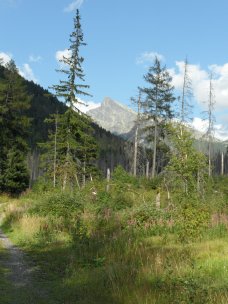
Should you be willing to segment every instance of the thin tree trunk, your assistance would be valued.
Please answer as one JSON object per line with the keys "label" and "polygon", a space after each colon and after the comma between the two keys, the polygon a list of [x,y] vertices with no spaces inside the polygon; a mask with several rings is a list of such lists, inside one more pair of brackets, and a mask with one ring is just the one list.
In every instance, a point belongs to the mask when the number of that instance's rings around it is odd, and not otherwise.
{"label": "thin tree trunk", "polygon": [[137,122],[135,134],[134,152],[134,159],[133,170],[133,174],[136,178],[137,172],[137,162],[138,146],[138,134],[139,128],[140,114],[141,98],[140,93],[137,101]]}
{"label": "thin tree trunk", "polygon": [[75,174],[75,179],[78,187],[80,190],[80,185],[78,179],[77,174]]}
{"label": "thin tree trunk", "polygon": [[208,154],[208,174],[210,178],[211,175],[211,139],[209,139],[209,143]]}
{"label": "thin tree trunk", "polygon": [[213,94],[212,75],[212,73],[211,73],[210,77],[210,81],[209,98],[208,115],[209,126],[208,127],[208,172],[209,178],[212,174],[212,169],[211,162],[212,153],[211,148],[212,150],[213,131],[213,109],[214,105]]}
{"label": "thin tree trunk", "polygon": [[149,176],[149,162],[147,159],[146,166],[146,177],[148,180]]}
{"label": "thin tree trunk", "polygon": [[155,123],[154,138],[154,145],[153,149],[154,147],[153,154],[152,169],[152,175],[151,175],[153,179],[155,177],[156,167],[156,162],[157,146],[157,122],[155,118]]}
{"label": "thin tree trunk", "polygon": [[136,178],[137,172],[137,161],[138,145],[138,125],[137,125],[135,133],[135,137],[134,150],[134,159],[133,170],[133,174]]}
{"label": "thin tree trunk", "polygon": [[55,189],[56,185],[56,168],[57,152],[57,139],[58,123],[58,112],[55,118],[55,129],[54,144],[54,156],[53,171],[53,186]]}
{"label": "thin tree trunk", "polygon": [[109,192],[110,186],[110,179],[111,173],[110,175],[110,170],[108,167],[107,172],[107,179],[106,192]]}
{"label": "thin tree trunk", "polygon": [[222,152],[221,157],[221,174],[223,177],[224,173],[224,152]]}
{"label": "thin tree trunk", "polygon": [[65,191],[67,183],[68,173],[69,160],[69,156],[70,150],[69,141],[67,141],[67,145],[66,160],[66,168],[64,173],[63,184],[63,191]]}
{"label": "thin tree trunk", "polygon": [[86,182],[86,162],[84,159],[83,166],[83,178],[82,185],[84,189]]}

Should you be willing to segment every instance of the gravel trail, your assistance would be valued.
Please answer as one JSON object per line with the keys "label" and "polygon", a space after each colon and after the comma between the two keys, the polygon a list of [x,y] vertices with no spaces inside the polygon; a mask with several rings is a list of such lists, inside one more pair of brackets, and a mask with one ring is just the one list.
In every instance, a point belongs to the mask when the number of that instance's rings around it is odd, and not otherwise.
{"label": "gravel trail", "polygon": [[[7,258],[1,259],[1,266],[7,269],[7,278],[12,286],[12,291],[10,295],[10,299],[9,304],[35,304],[52,303],[46,299],[48,299],[46,291],[38,287],[41,285],[35,283],[34,277],[37,277],[37,270],[35,266],[30,263],[26,257],[25,253],[23,252],[11,242],[9,238],[0,230],[0,242],[5,249],[8,253]],[[0,296],[0,304],[1,302],[1,294]]]}

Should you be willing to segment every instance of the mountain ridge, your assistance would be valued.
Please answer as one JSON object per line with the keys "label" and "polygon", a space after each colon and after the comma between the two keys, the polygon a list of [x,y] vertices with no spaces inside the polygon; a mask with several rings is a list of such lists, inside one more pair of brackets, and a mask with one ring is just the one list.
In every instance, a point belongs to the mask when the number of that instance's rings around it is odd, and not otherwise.
{"label": "mountain ridge", "polygon": [[131,131],[134,126],[138,114],[131,109],[124,105],[114,100],[109,97],[105,97],[103,101],[100,106],[90,110],[87,113],[97,124],[108,131],[112,132],[113,134],[120,135],[126,134]]}

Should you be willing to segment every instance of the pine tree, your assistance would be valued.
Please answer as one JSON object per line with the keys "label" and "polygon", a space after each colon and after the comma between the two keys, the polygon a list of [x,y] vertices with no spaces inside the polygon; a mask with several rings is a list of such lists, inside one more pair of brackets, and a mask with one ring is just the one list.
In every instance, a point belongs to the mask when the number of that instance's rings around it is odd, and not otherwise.
{"label": "pine tree", "polygon": [[[76,184],[80,187],[80,182],[85,183],[85,179],[93,172],[93,161],[97,155],[97,146],[92,134],[93,130],[88,123],[88,118],[82,115],[76,113],[69,108],[64,114],[56,114],[51,116],[46,122],[50,124],[49,140],[47,142],[40,144],[40,146],[43,152],[42,158],[44,167],[48,176],[53,179],[53,185],[60,184],[64,190],[68,184]],[[57,129],[56,126],[56,121],[57,123]]]}
{"label": "pine tree", "polygon": [[84,74],[83,70],[82,65],[84,58],[80,56],[79,52],[81,46],[85,46],[82,29],[81,28],[81,21],[80,23],[81,18],[78,9],[76,12],[76,16],[74,19],[74,27],[73,31],[70,36],[70,45],[69,49],[70,57],[68,58],[64,56],[61,61],[64,65],[66,67],[57,71],[67,75],[67,80],[61,80],[59,85],[54,85],[53,88],[56,92],[56,96],[63,97],[65,103],[78,112],[80,112],[78,105],[81,103],[76,95],[84,95],[91,96],[84,90],[90,87],[87,85],[83,84],[84,80]]}
{"label": "pine tree", "polygon": [[93,139],[91,138],[89,133],[90,125],[89,119],[80,112],[79,107],[80,101],[77,95],[85,95],[90,96],[85,90],[90,87],[84,83],[84,74],[82,65],[84,58],[79,55],[80,47],[86,45],[83,40],[83,34],[81,26],[79,10],[77,10],[74,20],[74,29],[70,36],[69,58],[63,57],[62,62],[64,65],[64,69],[57,70],[67,76],[67,80],[61,80],[59,85],[55,85],[51,88],[55,89],[56,96],[63,98],[65,103],[70,107],[61,117],[58,132],[61,139],[57,144],[60,148],[59,153],[59,172],[61,172],[62,182],[62,188],[65,189],[68,182],[74,177],[78,180],[77,176],[79,172],[83,171],[83,178],[85,181],[86,169],[86,165],[90,162],[95,149],[93,144]]}
{"label": "pine tree", "polygon": [[[21,176],[21,188],[18,181],[17,183],[18,187],[18,191],[24,190],[24,174],[26,170],[17,171],[24,166],[27,154],[27,142],[26,144],[27,131],[29,127],[30,121],[26,113],[30,105],[30,98],[23,84],[22,79],[19,75],[15,64],[12,59],[6,66],[4,73],[4,78],[0,84],[0,134],[1,138],[0,155],[0,187],[1,191],[11,191],[10,188],[15,194],[17,191],[15,186],[9,188],[6,184],[6,180],[9,181],[9,170],[11,172],[10,176]],[[12,166],[12,159],[16,159],[19,161],[17,165]]]}
{"label": "pine tree", "polygon": [[59,85],[54,85],[53,88],[56,92],[56,96],[63,98],[65,103],[69,106],[69,109],[61,116],[58,130],[59,136],[59,142],[55,144],[59,146],[59,172],[61,172],[63,189],[65,189],[68,182],[74,177],[78,180],[77,176],[82,173],[83,177],[83,184],[85,181],[85,177],[88,171],[86,167],[90,164],[96,153],[96,146],[92,137],[91,138],[90,122],[87,116],[80,112],[79,107],[80,101],[77,95],[85,95],[90,96],[85,90],[90,87],[82,82],[84,82],[84,74],[82,66],[84,59],[79,53],[81,46],[85,46],[81,24],[79,10],[77,10],[74,20],[74,29],[70,36],[69,58],[63,57],[62,62],[64,65],[64,69],[57,70],[67,76],[67,80],[61,80]]}
{"label": "pine tree", "polygon": [[166,66],[162,67],[160,61],[156,56],[154,64],[151,68],[150,66],[148,73],[144,76],[145,82],[149,83],[149,87],[140,89],[145,95],[145,100],[141,103],[144,110],[144,115],[146,122],[147,120],[146,126],[147,124],[146,130],[149,131],[148,141],[153,141],[153,150],[152,173],[152,178],[155,178],[156,168],[157,148],[158,140],[162,135],[166,123],[173,115],[171,108],[171,104],[175,99],[173,93],[173,87],[171,84],[172,79],[165,67]]}
{"label": "pine tree", "polygon": [[20,150],[15,147],[14,146],[7,154],[6,167],[3,177],[4,187],[4,191],[13,195],[17,195],[24,191],[28,188],[29,182],[29,175],[27,166],[26,161],[24,155]]}

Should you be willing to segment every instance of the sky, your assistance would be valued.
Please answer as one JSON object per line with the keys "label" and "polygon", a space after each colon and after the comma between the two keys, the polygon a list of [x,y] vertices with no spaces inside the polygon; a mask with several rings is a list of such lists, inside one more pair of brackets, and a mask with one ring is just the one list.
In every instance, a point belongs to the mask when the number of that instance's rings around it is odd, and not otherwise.
{"label": "sky", "polygon": [[209,73],[213,71],[213,84],[215,100],[215,136],[221,139],[228,139],[228,41],[227,36],[228,20],[227,16],[228,8],[228,0],[139,0],[4,0],[0,0],[0,55],[6,63],[10,58],[14,59],[22,76],[39,84],[45,88],[57,84],[64,76],[56,72],[60,65],[59,60],[63,54],[67,54],[67,49],[69,45],[69,36],[73,29],[73,19],[76,8],[80,10],[82,27],[86,46],[81,48],[81,54],[85,60],[83,64],[85,75],[85,84],[90,85],[89,93],[93,96],[89,98],[79,97],[87,101],[90,108],[99,103],[107,96],[124,104],[130,105],[130,99],[138,94],[138,87],[146,86],[143,77],[153,63],[155,56],[159,57],[162,63],[166,66],[173,78],[173,84],[176,89],[176,95],[179,95],[183,81],[183,63],[187,55],[189,66],[189,74],[192,81],[193,97],[191,101],[194,105],[193,124],[198,130],[206,128],[205,116],[201,112],[206,110],[209,92]]}

